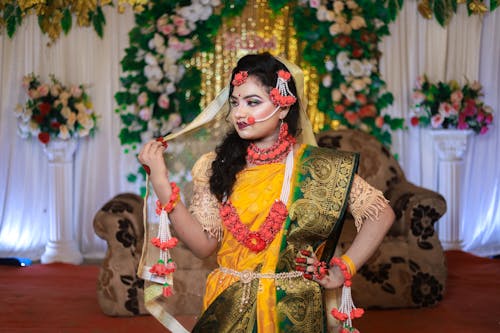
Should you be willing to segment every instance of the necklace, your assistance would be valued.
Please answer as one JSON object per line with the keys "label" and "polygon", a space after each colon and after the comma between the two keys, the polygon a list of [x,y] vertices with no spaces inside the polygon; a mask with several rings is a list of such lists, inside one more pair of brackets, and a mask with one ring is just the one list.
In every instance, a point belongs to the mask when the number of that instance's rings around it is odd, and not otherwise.
{"label": "necklace", "polygon": [[247,225],[243,224],[235,208],[230,201],[223,202],[220,210],[220,214],[223,224],[234,237],[237,241],[252,251],[257,253],[265,249],[274,239],[281,229],[284,222],[288,216],[288,212],[285,204],[288,200],[290,189],[291,177],[293,166],[293,150],[290,150],[286,159],[285,174],[281,192],[280,199],[275,201],[272,206],[269,213],[264,222],[260,227],[258,231],[250,231]]}
{"label": "necklace", "polygon": [[255,145],[255,143],[251,143],[247,149],[247,163],[256,165],[260,165],[279,162],[283,160],[285,156],[289,153],[296,141],[294,137],[288,133],[288,127],[287,123],[283,123],[280,128],[278,140],[269,148],[260,148]]}

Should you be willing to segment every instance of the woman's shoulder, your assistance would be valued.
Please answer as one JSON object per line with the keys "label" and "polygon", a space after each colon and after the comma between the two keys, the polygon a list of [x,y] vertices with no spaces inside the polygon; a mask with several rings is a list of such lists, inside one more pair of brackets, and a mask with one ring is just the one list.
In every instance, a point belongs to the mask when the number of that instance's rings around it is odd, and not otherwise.
{"label": "woman's shoulder", "polygon": [[208,181],[212,173],[211,168],[212,164],[216,157],[216,152],[212,151],[201,156],[195,163],[192,169],[191,174],[192,172],[193,181]]}

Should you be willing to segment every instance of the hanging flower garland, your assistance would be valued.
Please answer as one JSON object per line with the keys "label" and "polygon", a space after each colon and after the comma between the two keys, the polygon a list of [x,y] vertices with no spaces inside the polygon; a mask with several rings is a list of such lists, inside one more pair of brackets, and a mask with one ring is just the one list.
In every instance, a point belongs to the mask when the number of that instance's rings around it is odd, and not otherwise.
{"label": "hanging flower garland", "polygon": [[[123,124],[119,137],[126,153],[135,153],[139,145],[153,137],[161,136],[190,121],[200,112],[200,100],[201,72],[192,66],[187,69],[186,61],[199,52],[213,51],[215,37],[223,20],[240,15],[246,5],[246,0],[225,1],[222,5],[219,0],[193,0],[184,2],[153,1],[140,13],[136,14],[136,26],[130,31],[130,45],[121,63],[124,74],[121,79],[123,89],[114,96],[119,107],[116,111],[120,116]],[[403,0],[367,0],[354,2],[350,0],[324,1],[314,0],[304,1],[270,0],[267,5],[276,13],[288,4],[293,14],[295,30],[303,46],[302,56],[322,77],[319,93],[319,109],[331,120],[325,128],[342,126],[361,129],[372,134],[385,144],[390,146],[391,140],[389,129],[403,128],[403,119],[394,119],[387,115],[381,115],[381,111],[393,102],[392,94],[384,91],[385,84],[378,70],[378,59],[380,55],[377,46],[382,37],[389,34],[388,24],[394,20]],[[143,167],[138,166],[137,173],[128,175],[129,181],[136,182],[138,173],[144,175]]]}
{"label": "hanging flower garland", "polygon": [[[73,14],[78,25],[86,27],[92,25],[97,34],[102,38],[105,21],[103,10],[104,6],[115,6],[112,0],[91,1],[87,0],[56,1],[36,0],[7,0],[5,1],[0,1],[0,33],[5,27],[9,37],[12,38],[15,32],[21,25],[25,16],[34,13],[38,18],[38,22],[42,32],[50,37],[53,42],[57,40],[62,32],[68,34],[73,24]],[[120,13],[124,12],[127,5],[131,6],[135,12],[141,12],[150,0],[119,0],[115,2]]]}

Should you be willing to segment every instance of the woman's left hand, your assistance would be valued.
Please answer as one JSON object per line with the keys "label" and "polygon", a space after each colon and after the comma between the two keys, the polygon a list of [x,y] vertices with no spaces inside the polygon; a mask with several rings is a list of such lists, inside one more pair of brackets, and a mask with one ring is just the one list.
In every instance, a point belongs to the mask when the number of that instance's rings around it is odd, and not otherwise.
{"label": "woman's left hand", "polygon": [[300,251],[301,256],[296,258],[296,270],[304,272],[304,277],[315,281],[319,284],[326,289],[332,289],[340,287],[344,284],[344,277],[340,269],[336,266],[328,268],[326,263],[318,261],[318,260],[315,254],[309,251]]}

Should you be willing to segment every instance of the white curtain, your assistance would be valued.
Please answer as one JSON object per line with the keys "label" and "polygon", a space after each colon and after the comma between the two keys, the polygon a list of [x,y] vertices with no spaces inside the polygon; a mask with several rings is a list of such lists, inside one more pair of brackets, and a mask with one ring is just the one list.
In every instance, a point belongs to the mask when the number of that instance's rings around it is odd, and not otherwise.
{"label": "white curtain", "polygon": [[[40,259],[48,238],[48,164],[40,143],[36,139],[24,140],[16,136],[16,121],[13,111],[16,105],[25,101],[21,80],[24,74],[34,72],[47,81],[49,73],[54,73],[64,84],[87,83],[92,85],[90,92],[96,111],[100,113],[99,130],[95,137],[81,141],[75,157],[75,238],[85,258],[103,257],[106,244],[95,235],[92,224],[93,217],[99,208],[114,195],[126,191],[137,191],[126,180],[126,174],[136,166],[133,156],[124,154],[119,142],[120,119],[115,112],[114,93],[119,90],[120,61],[128,44],[128,33],[134,24],[132,13],[118,14],[115,9],[109,8],[105,12],[107,21],[103,40],[90,28],[75,28],[49,48],[47,37],[41,35],[35,17],[28,17],[11,41],[3,32],[0,39],[0,257],[19,256]],[[499,160],[500,132],[498,124],[500,120],[500,10],[481,17],[468,17],[463,7],[447,28],[442,28],[433,20],[425,20],[418,14],[416,1],[406,1],[396,22],[391,25],[391,36],[385,38],[381,46],[382,50],[381,69],[383,76],[395,98],[394,104],[387,112],[395,116],[408,118],[413,84],[418,75],[427,73],[432,80],[458,79],[461,83],[465,76],[471,80],[478,79],[484,84],[485,102],[496,110],[495,127],[485,136],[475,137],[466,157],[465,165],[462,222],[464,249],[484,256],[500,253],[500,185]],[[393,148],[408,178],[416,184],[436,189],[434,154],[428,144],[426,136],[417,129],[411,128],[407,131],[399,131],[393,134]]]}
{"label": "white curtain", "polygon": [[24,104],[26,98],[21,83],[24,75],[32,72],[39,75],[43,81],[49,81],[49,74],[53,74],[66,85],[85,83],[91,85],[89,92],[96,111],[100,116],[97,134],[92,138],[80,140],[75,157],[74,180],[75,192],[74,221],[75,238],[84,257],[102,257],[106,248],[104,242],[95,235],[92,224],[94,215],[104,203],[118,193],[133,190],[124,178],[134,165],[133,157],[123,153],[119,141],[120,119],[114,111],[116,107],[113,96],[119,89],[120,61],[128,44],[128,33],[133,25],[133,13],[118,14],[115,8],[106,8],[105,13],[107,20],[104,31],[104,38],[100,39],[92,28],[82,28],[74,27],[68,36],[63,36],[51,46],[47,46],[49,39],[41,34],[34,16],[28,16],[11,41],[4,32],[0,37],[0,183],[0,257],[19,256],[39,259],[44,251],[49,232],[48,211],[48,162],[41,145],[36,138],[27,140],[19,138],[16,133],[16,120],[13,111],[18,103]]}

